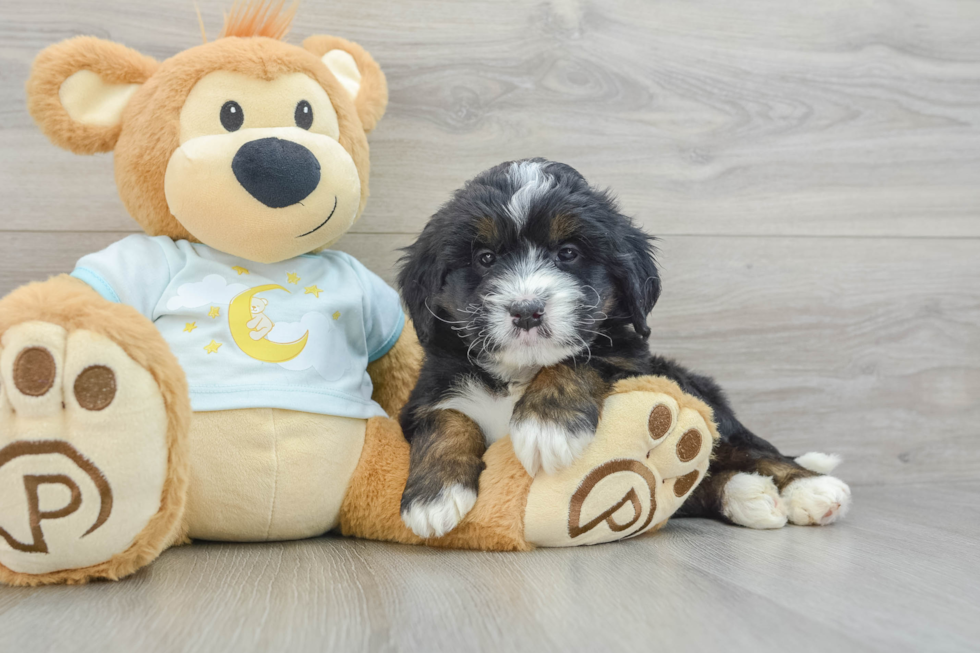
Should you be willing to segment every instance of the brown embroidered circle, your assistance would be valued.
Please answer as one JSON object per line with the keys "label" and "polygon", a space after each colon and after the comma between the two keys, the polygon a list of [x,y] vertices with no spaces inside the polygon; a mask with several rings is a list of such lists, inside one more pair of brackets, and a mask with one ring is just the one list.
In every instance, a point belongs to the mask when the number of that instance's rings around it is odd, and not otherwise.
{"label": "brown embroidered circle", "polygon": [[[42,520],[61,518],[77,511],[81,502],[81,491],[73,480],[64,475],[51,475],[41,476],[25,475],[24,482],[27,497],[33,542],[29,543],[20,542],[0,526],[0,538],[4,539],[10,547],[18,551],[42,553],[48,552],[41,524]],[[59,440],[40,440],[38,441],[16,441],[0,449],[0,468],[9,462],[23,456],[58,455],[68,458],[90,478],[98,491],[100,503],[99,512],[94,523],[81,537],[84,537],[97,530],[106,523],[111,514],[113,505],[113,496],[111,488],[103,473],[90,461],[67,442]],[[61,484],[68,488],[71,493],[71,500],[65,507],[55,511],[41,511],[37,488],[43,484]]]}
{"label": "brown embroidered circle", "polygon": [[676,479],[673,489],[676,497],[683,497],[695,484],[700,473],[696,470]]}
{"label": "brown embroidered circle", "polygon": [[[586,524],[581,524],[581,513],[585,500],[597,484],[609,475],[621,472],[631,472],[641,477],[646,484],[649,492],[649,513],[641,526],[633,534],[639,533],[646,529],[654,517],[657,505],[655,491],[657,484],[656,477],[648,468],[637,460],[617,459],[605,463],[595,468],[583,479],[582,483],[571,498],[568,523],[568,535],[573,539],[591,530],[605,521],[612,532],[622,532],[636,524],[642,516],[642,505],[635,489],[631,487],[619,501]],[[635,515],[625,523],[618,523],[613,516],[628,503],[632,506]]]}
{"label": "brown embroidered circle", "polygon": [[13,377],[14,383],[18,390],[25,395],[39,397],[45,395],[54,384],[57,370],[55,359],[49,351],[42,347],[32,347],[22,350],[16,357],[13,368]]}
{"label": "brown embroidered circle", "polygon": [[684,433],[680,440],[678,441],[676,449],[678,458],[683,462],[688,462],[692,460],[697,456],[701,449],[702,443],[702,435],[695,429],[691,429]]}
{"label": "brown embroidered circle", "polygon": [[74,384],[74,392],[79,405],[83,408],[90,411],[100,411],[110,405],[116,395],[116,383],[115,376],[112,370],[105,366],[97,365],[85,368],[77,377]]}
{"label": "brown embroidered circle", "polygon": [[672,415],[670,410],[666,405],[660,404],[653,408],[649,416],[648,422],[648,426],[651,436],[654,440],[658,440],[666,435],[670,429],[672,422]]}

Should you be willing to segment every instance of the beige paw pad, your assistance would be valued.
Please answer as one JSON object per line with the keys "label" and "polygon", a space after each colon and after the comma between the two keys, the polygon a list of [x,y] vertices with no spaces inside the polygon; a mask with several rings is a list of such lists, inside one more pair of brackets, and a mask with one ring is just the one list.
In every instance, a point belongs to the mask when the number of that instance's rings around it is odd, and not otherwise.
{"label": "beige paw pad", "polygon": [[16,326],[5,333],[0,360],[0,564],[15,573],[40,574],[98,564],[127,549],[160,508],[168,461],[167,438],[168,417],[163,398],[153,377],[106,337],[84,330],[69,332],[58,326],[37,321]]}
{"label": "beige paw pad", "polygon": [[525,538],[536,546],[568,546],[606,542],[647,532],[670,517],[699,483],[707,470],[713,440],[707,422],[698,410],[682,406],[669,393],[633,391],[607,397],[594,441],[570,467],[552,475],[537,475],[532,483],[525,513]]}

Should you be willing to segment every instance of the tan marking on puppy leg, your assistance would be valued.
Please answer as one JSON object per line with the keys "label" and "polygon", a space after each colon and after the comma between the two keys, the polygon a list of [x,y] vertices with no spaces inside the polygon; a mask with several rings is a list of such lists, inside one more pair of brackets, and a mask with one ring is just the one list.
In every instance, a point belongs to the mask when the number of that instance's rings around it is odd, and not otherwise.
{"label": "tan marking on puppy leg", "polygon": [[584,409],[601,404],[609,389],[598,373],[588,368],[574,369],[566,365],[557,365],[542,369],[532,380],[521,399],[515,407],[514,416],[515,421],[532,416],[542,420],[563,424],[579,419]]}
{"label": "tan marking on puppy leg", "polygon": [[781,460],[761,459],[757,461],[755,472],[761,475],[771,477],[779,490],[781,491],[786,488],[789,484],[798,479],[819,476],[819,474],[803,468],[795,463]]}
{"label": "tan marking on puppy leg", "polygon": [[402,518],[417,535],[428,538],[441,536],[455,528],[475,504],[479,476],[484,467],[481,457],[485,450],[485,439],[478,425],[463,413],[449,408],[430,411],[414,436],[410,456],[410,470],[402,500]]}
{"label": "tan marking on puppy leg", "polygon": [[595,371],[589,368],[574,369],[566,365],[555,365],[541,370],[530,383],[524,394],[515,406],[511,421],[511,437],[516,454],[531,475],[541,469],[550,474],[568,466],[580,455],[592,440],[600,417],[601,405],[609,387]]}

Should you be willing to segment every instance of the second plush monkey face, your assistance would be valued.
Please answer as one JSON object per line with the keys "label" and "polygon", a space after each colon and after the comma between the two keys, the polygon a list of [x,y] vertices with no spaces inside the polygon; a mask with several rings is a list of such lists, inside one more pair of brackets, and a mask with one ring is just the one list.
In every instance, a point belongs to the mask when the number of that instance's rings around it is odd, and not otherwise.
{"label": "second plush monkey face", "polygon": [[271,263],[320,249],[338,240],[361,214],[368,195],[369,162],[366,135],[384,112],[388,94],[381,69],[361,47],[336,37],[309,37],[301,47],[263,36],[235,36],[194,47],[160,63],[120,45],[91,37],[74,38],[45,50],[36,60],[28,86],[30,111],[46,134],[57,144],[79,153],[115,151],[117,187],[128,210],[149,234],[190,239],[249,260]]}

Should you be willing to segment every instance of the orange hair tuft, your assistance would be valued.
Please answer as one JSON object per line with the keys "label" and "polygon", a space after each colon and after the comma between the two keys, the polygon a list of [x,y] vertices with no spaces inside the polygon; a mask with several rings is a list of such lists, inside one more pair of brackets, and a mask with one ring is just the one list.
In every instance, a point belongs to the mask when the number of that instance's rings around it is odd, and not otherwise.
{"label": "orange hair tuft", "polygon": [[298,0],[285,9],[285,0],[247,0],[243,2],[236,0],[230,12],[226,14],[223,28],[219,38],[228,37],[250,37],[257,36],[266,37],[282,40],[289,31],[298,5]]}

